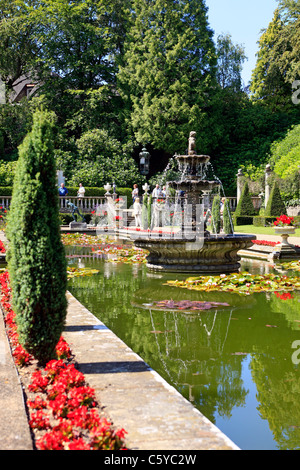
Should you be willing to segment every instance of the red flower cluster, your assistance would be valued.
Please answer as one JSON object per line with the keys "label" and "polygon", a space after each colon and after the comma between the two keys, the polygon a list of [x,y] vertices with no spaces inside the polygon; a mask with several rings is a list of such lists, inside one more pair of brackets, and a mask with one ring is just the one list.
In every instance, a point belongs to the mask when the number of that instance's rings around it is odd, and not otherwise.
{"label": "red flower cluster", "polygon": [[252,240],[253,243],[258,245],[267,246],[277,246],[275,245],[280,244],[280,242],[274,242],[262,240]]}
{"label": "red flower cluster", "polygon": [[[32,410],[30,424],[32,428],[47,431],[36,443],[38,449],[43,450],[119,450],[124,449],[124,439],[125,433],[124,429],[114,431],[110,422],[100,416],[98,412],[94,389],[86,385],[84,375],[76,369],[73,364],[67,364],[61,360],[55,360],[49,362],[46,366],[43,374],[39,371],[33,374],[32,382],[28,389],[37,393],[43,393],[43,397],[37,396],[34,401],[29,401],[28,405]],[[50,425],[53,420],[55,425]]]}
{"label": "red flower cluster", "polygon": [[11,306],[11,290],[9,286],[8,273],[4,272],[0,277],[1,292],[2,292],[1,300],[1,304],[5,312],[6,312],[5,323],[8,329],[8,336],[11,344],[12,352],[16,365],[22,366],[30,363],[32,358],[30,354],[19,344],[19,339],[16,326],[15,319],[15,314]]}
{"label": "red flower cluster", "polygon": [[2,241],[0,239],[0,253],[5,253],[6,252],[5,247]]}
{"label": "red flower cluster", "polygon": [[[115,431],[109,421],[99,415],[94,389],[90,388],[86,383],[84,375],[71,363],[65,361],[71,357],[71,350],[62,336],[56,347],[57,359],[48,362],[43,370],[37,368],[31,377],[31,382],[28,386],[28,392],[37,394],[35,398],[26,400],[30,413],[29,425],[32,429],[44,433],[36,442],[36,447],[40,450],[125,450],[124,438],[127,431],[123,429]],[[1,304],[6,313],[5,320],[8,331],[8,335],[12,345],[13,355],[17,366],[24,366],[30,363],[33,359],[18,342],[18,337],[15,316],[10,304],[11,292],[8,273],[4,272],[0,277],[1,297]]]}
{"label": "red flower cluster", "polygon": [[275,226],[283,227],[284,226],[293,226],[294,222],[294,218],[293,217],[289,217],[283,214],[279,218],[278,216],[276,220],[274,223]]}

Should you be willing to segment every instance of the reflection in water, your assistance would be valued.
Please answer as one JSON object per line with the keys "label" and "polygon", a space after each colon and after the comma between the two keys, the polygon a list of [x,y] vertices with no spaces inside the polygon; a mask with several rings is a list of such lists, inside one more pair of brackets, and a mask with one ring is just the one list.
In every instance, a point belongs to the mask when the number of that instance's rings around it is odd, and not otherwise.
{"label": "reflection in water", "polygon": [[[245,296],[223,292],[196,292],[163,285],[167,279],[179,279],[180,275],[169,275],[148,273],[144,266],[109,263],[94,257],[85,257],[85,266],[100,269],[100,273],[91,277],[73,278],[68,285],[72,294],[113,331],[146,362],[189,400],[239,446],[245,449],[300,449],[300,411],[298,406],[300,395],[299,366],[292,361],[292,342],[300,339],[299,292],[293,292],[291,298],[282,298],[274,293]],[[166,300],[202,300],[227,303],[231,306],[206,311],[186,313],[175,311],[159,311],[152,308],[153,301]],[[244,266],[252,272],[253,266]],[[69,261],[77,264],[76,257]],[[261,261],[257,266],[261,273]]]}

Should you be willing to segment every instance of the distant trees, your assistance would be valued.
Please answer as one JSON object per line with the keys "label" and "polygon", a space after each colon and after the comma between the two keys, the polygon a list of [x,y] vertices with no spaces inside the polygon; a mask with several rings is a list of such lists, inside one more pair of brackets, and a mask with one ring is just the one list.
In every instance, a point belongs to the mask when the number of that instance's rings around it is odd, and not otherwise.
{"label": "distant trees", "polygon": [[[186,149],[189,132],[194,129],[197,133],[197,150],[211,155],[215,171],[221,179],[227,195],[236,194],[236,171],[243,165],[259,166],[266,163],[272,142],[283,137],[291,125],[299,124],[300,108],[292,103],[292,80],[299,79],[299,3],[291,0],[281,0],[272,20],[260,38],[257,62],[252,79],[250,96],[244,88],[241,79],[241,69],[246,58],[243,46],[233,43],[230,34],[221,34],[214,43],[207,16],[208,10],[204,0],[78,0],[74,1],[32,0],[0,0],[0,78],[5,82],[8,97],[14,81],[28,73],[40,82],[34,97],[15,106],[9,102],[0,106],[0,160],[17,160],[18,147],[31,128],[34,111],[41,105],[56,114],[58,127],[54,138],[55,156],[68,181],[75,182],[80,171],[83,184],[102,184],[103,178],[96,175],[112,171],[119,186],[124,186],[124,181],[131,173],[134,180],[138,175],[136,161],[142,145],[146,144],[152,156],[150,177],[164,170],[171,156]],[[114,148],[112,161],[105,150],[94,153],[91,159],[79,144],[98,132],[106,137],[106,148]]]}
{"label": "distant trees", "polygon": [[300,162],[300,124],[291,128],[284,138],[283,140],[275,141],[271,147],[270,154],[270,162],[276,174],[281,178],[292,177],[294,174],[299,172]]}
{"label": "distant trees", "polygon": [[252,75],[251,90],[254,99],[262,100],[273,109],[287,109],[292,107],[291,94],[292,96],[292,83],[300,77],[300,67],[299,63],[300,53],[300,11],[299,2],[292,0],[280,0],[272,20],[263,32],[259,41],[259,49],[257,55],[257,63]]}
{"label": "distant trees", "polygon": [[157,0],[150,2],[143,0],[133,0],[132,5],[133,12],[128,33],[125,40],[123,61],[117,76],[119,89],[125,103],[125,112],[127,128],[132,131],[136,140],[143,144],[150,142],[157,149],[163,150],[173,155],[175,151],[185,150],[190,129],[198,131],[198,147],[204,146],[205,129],[207,129],[206,114],[214,90],[216,63],[215,49],[207,19],[207,8],[202,0],[177,1]]}
{"label": "distant trees", "polygon": [[233,44],[230,34],[220,34],[217,38],[216,50],[218,63],[217,72],[217,79],[222,89],[229,88],[237,92],[242,90],[242,80],[241,75],[243,63],[247,58],[245,54],[245,48],[241,45]]}

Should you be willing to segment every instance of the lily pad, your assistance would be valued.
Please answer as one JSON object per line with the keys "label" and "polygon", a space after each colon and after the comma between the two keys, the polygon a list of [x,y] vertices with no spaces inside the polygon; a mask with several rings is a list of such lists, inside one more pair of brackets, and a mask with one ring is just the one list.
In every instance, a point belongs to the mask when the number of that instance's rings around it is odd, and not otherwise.
{"label": "lily pad", "polygon": [[167,281],[166,285],[189,289],[209,292],[210,291],[224,291],[242,294],[243,295],[249,295],[253,293],[263,292],[284,291],[290,291],[300,289],[300,277],[291,277],[273,274],[274,273],[263,275],[254,275],[247,272],[224,275],[212,276],[191,277],[184,280]]}
{"label": "lily pad", "polygon": [[282,262],[280,266],[284,269],[287,270],[291,270],[299,272],[300,270],[300,260],[296,260],[298,261],[292,261],[283,263]]}
{"label": "lily pad", "polygon": [[99,270],[87,268],[82,268],[68,267],[67,270],[67,276],[68,280],[75,277],[82,276],[90,276],[99,273]]}

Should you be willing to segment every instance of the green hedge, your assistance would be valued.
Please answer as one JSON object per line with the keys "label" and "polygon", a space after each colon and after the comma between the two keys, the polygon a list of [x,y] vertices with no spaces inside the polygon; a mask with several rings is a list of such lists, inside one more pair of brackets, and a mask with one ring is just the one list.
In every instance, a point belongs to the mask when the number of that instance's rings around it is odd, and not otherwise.
{"label": "green hedge", "polygon": [[235,215],[234,213],[233,218],[233,223],[235,226],[244,225],[252,225],[254,217],[252,216],[243,216]]}
{"label": "green hedge", "polygon": [[10,186],[6,186],[8,187],[0,187],[0,197],[3,196],[12,196],[12,188],[14,187]]}
{"label": "green hedge", "polygon": [[257,227],[262,227],[270,225],[274,225],[273,224],[276,219],[276,217],[259,216],[255,216],[254,218],[253,216],[253,225]]}
{"label": "green hedge", "polygon": [[[92,187],[85,187],[85,196],[92,196],[99,197],[104,196],[106,192],[104,188]],[[132,200],[131,195],[132,189],[130,188],[117,188],[116,191],[119,196],[127,196],[127,198],[130,204],[131,204]],[[0,197],[3,196],[11,196],[12,194],[12,186],[1,187],[0,185]],[[76,187],[67,186],[68,192],[69,192],[68,196],[77,196],[78,189],[77,185]]]}

